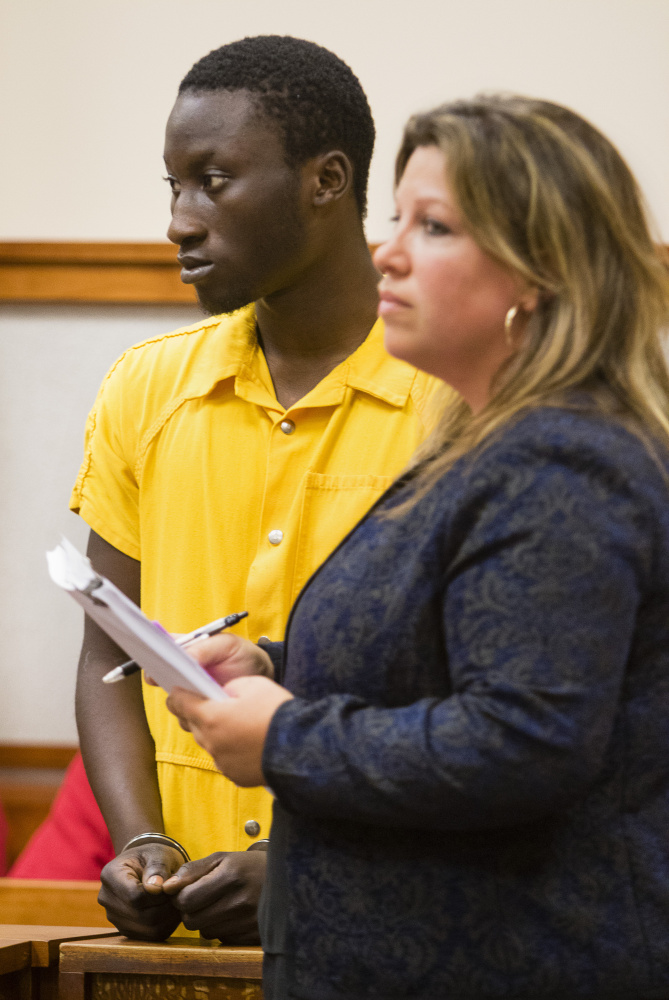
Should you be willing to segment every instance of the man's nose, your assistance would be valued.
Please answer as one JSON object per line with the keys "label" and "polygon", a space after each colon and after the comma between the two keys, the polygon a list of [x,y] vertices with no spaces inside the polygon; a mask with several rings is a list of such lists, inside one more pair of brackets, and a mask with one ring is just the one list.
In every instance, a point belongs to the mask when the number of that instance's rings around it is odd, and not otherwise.
{"label": "man's nose", "polygon": [[172,216],[167,232],[168,239],[179,246],[185,242],[202,240],[206,234],[206,227],[196,206],[195,199],[190,196],[183,190],[176,199],[172,209]]}

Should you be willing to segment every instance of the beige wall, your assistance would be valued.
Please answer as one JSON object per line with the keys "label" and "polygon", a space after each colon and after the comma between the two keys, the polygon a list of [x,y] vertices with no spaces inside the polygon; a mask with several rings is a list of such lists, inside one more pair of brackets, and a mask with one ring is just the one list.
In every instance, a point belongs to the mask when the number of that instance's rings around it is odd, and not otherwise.
{"label": "beige wall", "polygon": [[303,0],[0,0],[0,131],[3,153],[0,163],[0,238],[154,240],[164,236],[168,193],[160,179],[163,127],[179,81],[193,61],[210,49],[244,34],[290,33],[326,44],[347,60],[361,78],[377,120],[379,136],[372,176],[368,236],[373,241],[383,236],[390,207],[391,163],[404,120],[413,110],[484,89],[516,90],[565,102],[591,118],[617,142],[636,170],[669,242],[669,1],[659,0],[340,0],[330,5]]}
{"label": "beige wall", "polygon": [[127,307],[30,307],[17,305],[0,307],[0,655],[0,741],[69,743],[76,741],[73,704],[74,680],[83,619],[74,601],[53,585],[47,575],[45,553],[64,535],[84,550],[88,530],[80,519],[68,511],[69,496],[81,461],[84,423],[102,377],[117,355],[129,344],[196,321],[197,309],[165,307],[139,310]]}
{"label": "beige wall", "polygon": [[[164,236],[168,196],[161,178],[162,129],[180,79],[194,61],[211,48],[248,33],[292,33],[329,46],[348,61],[361,78],[376,117],[379,138],[372,172],[368,238],[381,240],[391,208],[391,164],[403,122],[412,110],[483,89],[516,90],[566,102],[588,116],[615,140],[636,171],[660,225],[663,238],[669,243],[669,0],[344,0],[328,5],[299,0],[0,0],[0,239],[157,240]],[[78,610],[46,578],[44,552],[63,532],[83,546],[86,530],[65,508],[80,459],[84,419],[106,368],[126,345],[194,319],[192,310],[4,306],[0,308],[0,662],[0,739],[65,743],[76,739],[72,706],[75,663],[81,628]]]}

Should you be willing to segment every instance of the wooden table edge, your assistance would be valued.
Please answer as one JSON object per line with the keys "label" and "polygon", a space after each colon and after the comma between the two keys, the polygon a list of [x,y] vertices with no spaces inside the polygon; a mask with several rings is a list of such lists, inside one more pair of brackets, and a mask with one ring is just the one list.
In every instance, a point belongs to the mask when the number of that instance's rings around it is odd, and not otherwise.
{"label": "wooden table edge", "polygon": [[32,962],[32,950],[30,941],[18,941],[10,939],[4,939],[0,938],[0,976],[31,968]]}
{"label": "wooden table edge", "polygon": [[[182,976],[193,975],[240,979],[262,979],[262,955],[261,947],[240,947],[203,945],[189,938],[173,938],[166,942],[157,943],[134,941],[119,936],[118,941],[110,937],[109,946],[103,953],[94,953],[101,943],[108,943],[103,939],[72,941],[64,941],[60,947],[60,970],[64,973],[90,973],[123,972],[130,974],[144,974],[168,971],[171,976]],[[179,962],[172,961],[178,954]],[[190,950],[192,957],[187,956]]]}

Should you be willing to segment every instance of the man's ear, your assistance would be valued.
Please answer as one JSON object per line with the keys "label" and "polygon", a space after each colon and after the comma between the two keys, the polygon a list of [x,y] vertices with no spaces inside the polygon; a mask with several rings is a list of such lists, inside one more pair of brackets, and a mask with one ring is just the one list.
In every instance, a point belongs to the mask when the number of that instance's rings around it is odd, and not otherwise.
{"label": "man's ear", "polygon": [[313,205],[318,206],[324,206],[340,199],[351,190],[353,181],[353,167],[347,155],[339,150],[334,150],[316,157],[313,162]]}

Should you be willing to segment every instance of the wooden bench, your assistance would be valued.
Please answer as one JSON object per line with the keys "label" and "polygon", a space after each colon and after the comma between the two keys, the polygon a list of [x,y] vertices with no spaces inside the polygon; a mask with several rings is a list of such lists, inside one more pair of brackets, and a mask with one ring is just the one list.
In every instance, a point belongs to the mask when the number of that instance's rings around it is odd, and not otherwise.
{"label": "wooden bench", "polygon": [[106,919],[104,909],[96,902],[100,886],[99,882],[84,882],[25,880],[2,878],[0,882],[0,924],[30,924],[106,928],[109,934],[114,928]]}
{"label": "wooden bench", "polygon": [[5,812],[8,824],[7,867],[11,865],[27,842],[34,831],[46,817],[54,797],[62,781],[65,769],[78,749],[73,746],[42,746],[11,744],[0,744],[0,800]]}
{"label": "wooden bench", "polygon": [[59,949],[62,942],[71,939],[87,939],[95,935],[104,935],[108,941],[107,931],[92,927],[73,927],[9,925],[0,925],[0,1000],[59,1000]]}

